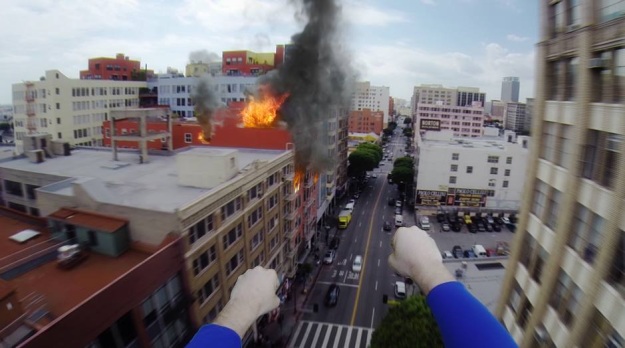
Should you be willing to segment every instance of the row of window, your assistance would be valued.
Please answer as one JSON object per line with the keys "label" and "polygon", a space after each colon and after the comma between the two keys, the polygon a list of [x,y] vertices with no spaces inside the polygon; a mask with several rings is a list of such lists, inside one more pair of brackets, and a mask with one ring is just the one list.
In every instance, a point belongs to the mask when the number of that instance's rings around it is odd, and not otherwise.
{"label": "row of window", "polygon": [[[136,87],[95,87],[91,88],[85,87],[80,87],[78,88],[72,88],[72,97],[98,96],[115,95],[137,95],[140,88]],[[57,95],[60,95],[60,91],[57,87],[56,92]]]}

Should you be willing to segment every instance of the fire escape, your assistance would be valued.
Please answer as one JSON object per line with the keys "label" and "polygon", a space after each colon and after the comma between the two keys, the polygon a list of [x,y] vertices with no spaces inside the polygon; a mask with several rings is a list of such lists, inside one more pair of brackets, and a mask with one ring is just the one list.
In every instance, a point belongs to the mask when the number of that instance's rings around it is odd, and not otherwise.
{"label": "fire escape", "polygon": [[37,130],[36,115],[36,105],[35,101],[36,95],[36,90],[33,82],[25,82],[26,92],[25,90],[26,112],[27,117],[26,126],[27,131],[28,129],[28,134],[35,134]]}

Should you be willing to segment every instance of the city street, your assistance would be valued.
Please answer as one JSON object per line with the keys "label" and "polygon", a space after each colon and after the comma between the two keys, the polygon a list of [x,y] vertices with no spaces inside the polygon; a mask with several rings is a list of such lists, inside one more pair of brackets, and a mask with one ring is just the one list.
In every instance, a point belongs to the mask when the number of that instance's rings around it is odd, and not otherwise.
{"label": "city street", "polygon": [[[371,173],[376,174],[378,178],[370,178],[355,205],[351,223],[346,230],[339,230],[338,235],[341,240],[335,260],[331,265],[323,265],[317,281],[309,297],[307,307],[311,308],[316,303],[319,307],[319,312],[305,314],[291,342],[291,347],[309,347],[320,346],[331,335],[334,343],[343,342],[340,347],[359,346],[366,347],[371,338],[371,329],[377,327],[389,309],[381,300],[385,294],[393,299],[393,283],[401,279],[389,267],[387,259],[391,251],[390,242],[394,228],[390,231],[383,231],[384,220],[394,225],[394,215],[395,207],[387,204],[389,199],[398,197],[396,185],[388,184],[387,175],[392,169],[392,161],[383,160],[384,164]],[[324,300],[330,284],[337,284],[340,289],[339,301],[335,307],[325,307]],[[388,147],[395,159],[403,154],[404,143],[402,137],[398,135],[393,138]],[[352,265],[356,255],[361,255],[364,259],[361,273],[352,271]],[[410,216],[412,212],[404,210],[404,218],[407,224],[414,224],[414,217]]]}

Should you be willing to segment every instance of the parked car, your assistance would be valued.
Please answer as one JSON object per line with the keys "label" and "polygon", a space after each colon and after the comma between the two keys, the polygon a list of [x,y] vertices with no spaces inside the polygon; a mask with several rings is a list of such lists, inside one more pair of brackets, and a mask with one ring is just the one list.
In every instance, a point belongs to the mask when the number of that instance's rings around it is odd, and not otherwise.
{"label": "parked car", "polygon": [[516,214],[511,214],[509,217],[510,222],[512,223],[516,223],[518,222],[518,218],[517,218]]}
{"label": "parked car", "polygon": [[375,179],[376,178],[378,177],[377,174],[376,175],[375,173],[370,176]]}
{"label": "parked car", "polygon": [[467,224],[467,227],[470,233],[477,233],[478,229],[475,224],[474,224],[470,223],[472,224]]}
{"label": "parked car", "polygon": [[354,199],[350,199],[348,202],[348,204],[355,204],[356,200]]}
{"label": "parked car", "polygon": [[389,221],[385,221],[383,227],[384,231],[391,231],[392,229],[392,225]]}
{"label": "parked car", "polygon": [[501,220],[503,224],[507,224],[506,225],[511,223],[510,219],[506,217],[502,217]]}
{"label": "parked car", "polygon": [[396,207],[401,208],[402,206],[402,202],[400,200],[396,200],[395,205]]}
{"label": "parked car", "polygon": [[506,226],[510,232],[514,233],[516,230],[516,225],[511,223],[507,223],[509,224],[506,224]]}
{"label": "parked car", "polygon": [[400,215],[402,214],[402,210],[401,207],[397,207],[395,210],[395,215]]}
{"label": "parked car", "polygon": [[360,272],[362,269],[362,257],[361,255],[357,255],[354,260],[352,266],[352,271],[355,272]]}
{"label": "parked car", "polygon": [[477,257],[473,251],[474,250],[469,249],[467,250],[465,250],[463,254],[465,258],[475,258]]}
{"label": "parked car", "polygon": [[400,281],[396,281],[394,287],[394,289],[395,297],[399,299],[404,299],[406,296],[406,286],[404,282]]}
{"label": "parked car", "polygon": [[488,224],[492,224],[490,225],[494,224],[494,220],[492,216],[488,215],[486,218]]}
{"label": "parked car", "polygon": [[463,254],[463,250],[459,245],[455,245],[452,249],[452,253],[455,259],[456,258],[461,258],[463,257],[462,252]]}
{"label": "parked car", "polygon": [[395,199],[391,198],[389,198],[388,201],[388,205],[390,206],[394,206],[395,204]]}
{"label": "parked car", "polygon": [[353,197],[354,199],[358,199],[359,197],[359,193],[357,193],[353,195]]}
{"label": "parked car", "polygon": [[494,217],[495,224],[502,225],[503,223],[503,221],[501,217],[496,217],[495,219]]}
{"label": "parked car", "polygon": [[473,222],[470,216],[468,215],[464,215],[464,223],[468,225],[472,224]]}
{"label": "parked car", "polygon": [[498,224],[494,223],[493,225],[492,223],[492,229],[497,232],[501,232],[501,226]]}
{"label": "parked car", "polygon": [[337,305],[340,294],[340,289],[338,285],[336,284],[331,284],[326,294],[325,299],[325,305],[329,307],[333,307]]}
{"label": "parked car", "polygon": [[477,225],[477,230],[480,232],[486,232],[486,229],[483,223],[482,222],[478,222]]}
{"label": "parked car", "polygon": [[450,259],[454,257],[452,253],[449,251],[447,250],[442,252],[442,258],[445,259]]}
{"label": "parked car", "polygon": [[337,250],[339,246],[340,242],[340,238],[337,236],[336,236],[331,240],[330,245],[330,249]]}
{"label": "parked car", "polygon": [[324,264],[332,264],[335,258],[335,251],[333,250],[328,250],[325,254],[323,261]]}
{"label": "parked car", "polygon": [[491,232],[493,231],[493,229],[492,225],[487,223],[488,224],[484,224],[484,226],[486,230],[486,231]]}
{"label": "parked car", "polygon": [[441,223],[445,221],[446,219],[445,214],[441,213],[436,214],[437,222]]}
{"label": "parked car", "polygon": [[451,224],[451,230],[455,232],[461,232],[462,228],[462,224],[459,222],[455,222]]}
{"label": "parked car", "polygon": [[446,232],[450,231],[450,225],[447,223],[442,223],[441,225],[442,231]]}

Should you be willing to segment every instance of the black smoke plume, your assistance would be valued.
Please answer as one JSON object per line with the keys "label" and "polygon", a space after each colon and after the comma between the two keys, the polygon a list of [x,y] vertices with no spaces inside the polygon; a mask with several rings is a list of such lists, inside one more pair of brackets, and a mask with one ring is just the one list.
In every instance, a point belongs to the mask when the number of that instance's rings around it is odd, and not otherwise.
{"label": "black smoke plume", "polygon": [[205,142],[209,142],[214,134],[213,117],[216,110],[223,106],[217,93],[215,86],[207,76],[200,78],[196,86],[192,92],[191,97],[194,103],[194,112],[198,122],[202,128],[203,134],[203,139]]}
{"label": "black smoke plume", "polygon": [[192,63],[210,63],[217,62],[221,61],[221,57],[217,53],[206,51],[208,50],[195,50],[197,51],[192,51],[189,55],[189,62]]}
{"label": "black smoke plume", "polygon": [[298,9],[297,18],[305,21],[304,29],[292,37],[292,43],[285,47],[285,61],[279,68],[262,77],[259,82],[262,85],[267,83],[277,96],[288,92],[289,96],[280,109],[280,119],[287,124],[295,144],[295,161],[301,168],[311,164],[314,169],[321,170],[328,168],[336,158],[329,158],[327,144],[328,130],[322,122],[347,108],[354,79],[354,73],[350,63],[350,58],[346,52],[340,29],[341,21],[341,9],[335,0],[292,0]]}

